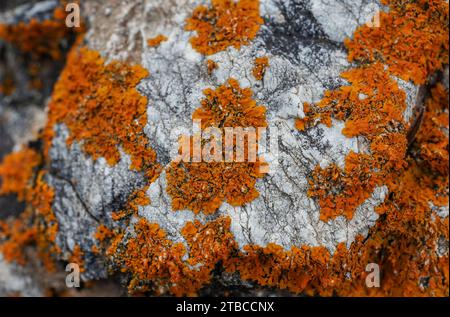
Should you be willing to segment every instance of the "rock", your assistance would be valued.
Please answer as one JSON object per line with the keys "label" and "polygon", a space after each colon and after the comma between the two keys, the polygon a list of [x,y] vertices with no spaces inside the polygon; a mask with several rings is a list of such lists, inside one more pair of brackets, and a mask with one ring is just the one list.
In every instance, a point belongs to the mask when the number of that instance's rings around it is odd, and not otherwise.
{"label": "rock", "polygon": [[[347,137],[343,132],[346,123],[333,118],[330,126],[320,123],[301,132],[296,126],[296,120],[307,115],[304,104],[318,104],[326,92],[349,84],[340,74],[362,64],[350,62],[344,40],[353,35],[357,27],[369,21],[379,8],[389,10],[376,0],[341,1],[311,0],[261,0],[259,10],[263,21],[256,36],[238,49],[233,46],[206,56],[194,48],[190,39],[198,33],[185,30],[186,21],[199,5],[210,5],[209,1],[193,0],[168,1],[164,0],[122,2],[114,0],[105,3],[84,0],[81,10],[87,21],[87,31],[83,43],[88,49],[100,52],[107,62],[118,60],[125,63],[141,65],[151,73],[139,82],[136,90],[148,100],[146,124],[143,131],[156,155],[156,161],[162,168],[150,182],[141,171],[131,169],[133,157],[119,146],[120,159],[113,165],[104,157],[95,159],[84,150],[83,141],[73,140],[68,143],[72,132],[65,122],[59,122],[53,127],[54,135],[46,164],[45,182],[54,190],[52,209],[59,225],[55,243],[60,249],[59,259],[69,262],[76,248],[80,248],[83,255],[83,281],[108,279],[118,255],[112,256],[92,250],[99,243],[96,234],[100,225],[125,233],[121,243],[125,245],[136,236],[135,227],[140,218],[157,225],[166,233],[169,243],[181,243],[189,253],[191,246],[183,230],[189,223],[207,224],[227,217],[231,220],[230,231],[239,251],[243,252],[248,245],[268,247],[275,243],[287,252],[292,246],[324,247],[332,256],[341,243],[350,248],[358,236],[366,237],[379,218],[376,208],[384,203],[389,191],[386,183],[378,184],[356,209],[352,217],[339,216],[326,220],[322,219],[319,202],[310,195],[310,181],[317,166],[323,169],[334,165],[344,171],[349,153],[371,154],[369,139],[363,136]],[[193,117],[205,96],[205,88],[217,89],[231,78],[235,78],[242,89],[249,88],[256,103],[265,107],[268,137],[266,144],[260,143],[259,155],[266,154],[270,172],[256,179],[257,197],[244,204],[237,205],[223,199],[214,213],[186,209],[174,210],[173,198],[168,190],[170,169],[178,151],[180,135],[193,135]],[[12,106],[14,99],[26,96],[20,88],[16,95],[3,98],[0,104],[0,116],[6,123],[0,126],[0,154],[29,142],[44,123],[43,104],[49,93],[43,88],[35,102],[21,101],[21,107]],[[206,295],[223,288],[238,287],[238,294],[288,294],[262,288],[233,274],[215,270],[213,284],[199,293]],[[14,11],[7,7],[1,17],[10,24],[29,19],[27,11],[40,16],[57,7],[57,1],[42,1]],[[413,121],[421,86],[392,76],[406,96],[406,108],[403,115],[406,124]],[[129,222],[114,220],[113,214],[126,208],[133,193],[144,189],[150,203],[139,206]],[[11,286],[0,292],[31,290],[26,295],[43,295],[27,285],[33,282],[10,275],[6,281],[8,266],[0,261],[0,280]],[[262,81],[254,77],[255,59],[268,56],[269,66],[263,70]],[[161,34],[167,38],[158,45],[149,47],[146,41]],[[207,69],[207,60],[213,61],[217,67],[212,72]],[[59,72],[61,65],[50,65],[52,74]],[[52,75],[43,81],[52,85],[57,76]]]}
{"label": "rock", "polygon": [[[319,102],[325,90],[336,88],[344,83],[339,74],[350,67],[342,40],[370,16],[355,16],[346,10],[334,8],[327,0],[322,6],[318,3],[262,1],[261,13],[265,21],[260,32],[251,45],[243,47],[239,50],[232,48],[209,57],[221,66],[209,77],[204,67],[205,57],[193,50],[189,43],[192,34],[185,31],[182,21],[190,16],[198,2],[184,1],[170,7],[166,1],[138,2],[123,7],[113,1],[100,10],[97,3],[86,3],[86,10],[98,9],[86,38],[88,46],[99,51],[110,60],[118,59],[142,64],[152,74],[138,85],[139,91],[149,99],[148,122],[145,131],[157,155],[158,162],[164,166],[170,163],[171,155],[178,147],[177,138],[173,137],[175,129],[191,130],[193,113],[202,98],[204,88],[221,86],[229,77],[238,79],[242,87],[251,87],[258,103],[266,106],[269,126],[278,131],[278,166],[275,172],[256,182],[260,197],[242,207],[233,207],[225,202],[213,218],[229,215],[232,219],[231,229],[239,245],[276,243],[287,249],[292,245],[326,246],[332,253],[339,243],[351,244],[357,234],[365,235],[378,218],[374,208],[384,200],[387,188],[379,187],[373,192],[372,197],[361,205],[351,221],[341,217],[327,223],[319,220],[319,205],[307,195],[309,175],[318,163],[325,166],[334,162],[343,168],[345,156],[351,151],[364,151],[364,138],[346,138],[341,132],[343,124],[335,121],[331,128],[321,125],[304,133],[297,131],[293,120],[301,115],[303,102]],[[125,155],[117,166],[109,169],[101,159],[94,163],[74,146],[71,151],[64,146],[65,133],[58,132],[51,151],[52,162],[56,169],[67,171],[67,179],[76,179],[78,195],[70,194],[75,188],[49,175],[49,183],[57,189],[56,197],[65,197],[65,202],[54,204],[54,209],[61,223],[75,223],[71,215],[78,214],[78,221],[87,221],[91,224],[60,231],[60,245],[70,245],[74,231],[79,231],[80,236],[89,237],[95,223],[83,208],[79,201],[92,208],[101,220],[118,208],[110,202],[126,200],[129,194],[143,185],[128,169],[129,162]],[[139,209],[139,214],[153,223],[158,223],[174,241],[184,242],[180,232],[187,221],[212,219],[188,210],[173,212],[170,198],[166,191],[166,175],[165,171],[146,191],[152,203]],[[261,83],[251,76],[254,59],[259,56],[270,56],[270,66]],[[405,82],[401,82],[408,96],[408,110],[413,107],[418,88]],[[324,23],[322,12],[334,12],[334,21],[352,21],[341,24],[342,31]],[[151,38],[164,33],[169,39],[156,48],[146,47],[144,39]],[[336,1],[337,8],[347,5],[358,11],[358,5]],[[377,2],[363,2],[359,4],[360,11],[369,4],[377,6]],[[116,183],[116,191],[111,186],[112,178],[124,182]],[[93,243],[82,242],[82,246],[88,246]],[[117,24],[117,28],[107,26]]]}

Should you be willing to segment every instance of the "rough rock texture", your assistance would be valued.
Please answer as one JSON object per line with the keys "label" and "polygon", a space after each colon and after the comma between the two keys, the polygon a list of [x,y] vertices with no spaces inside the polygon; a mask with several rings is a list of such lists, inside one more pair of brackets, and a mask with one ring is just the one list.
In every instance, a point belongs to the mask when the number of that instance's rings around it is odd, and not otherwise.
{"label": "rough rock texture", "polygon": [[[340,243],[350,246],[358,235],[366,236],[380,215],[374,209],[383,202],[388,191],[385,185],[376,187],[371,196],[358,207],[351,220],[341,216],[325,222],[320,219],[319,203],[308,195],[310,176],[317,165],[323,168],[335,164],[344,169],[346,156],[352,151],[356,153],[369,153],[368,141],[363,137],[348,138],[342,134],[343,122],[333,120],[331,128],[321,124],[301,132],[295,126],[295,119],[304,116],[303,104],[318,102],[326,90],[336,89],[346,82],[339,74],[351,67],[343,41],[352,35],[358,26],[367,22],[381,5],[377,0],[271,0],[261,1],[260,14],[264,21],[252,43],[237,49],[232,47],[207,57],[194,50],[189,41],[194,33],[185,30],[185,21],[197,6],[210,1],[169,1],[165,0],[127,1],[112,0],[107,2],[84,1],[82,7],[89,26],[83,43],[89,48],[98,51],[109,61],[118,60],[141,65],[150,72],[150,76],[141,81],[138,87],[139,92],[148,98],[146,134],[163,170],[145,191],[151,203],[139,207],[138,214],[152,223],[157,223],[167,234],[169,240],[187,245],[181,229],[190,221],[198,220],[203,223],[228,215],[231,219],[231,232],[240,248],[249,244],[265,246],[273,242],[288,250],[293,246],[324,246],[333,254]],[[223,202],[216,213],[208,215],[187,210],[173,211],[171,198],[167,191],[166,168],[174,158],[178,148],[178,137],[182,134],[192,135],[192,116],[204,97],[203,89],[219,87],[230,78],[235,78],[243,88],[250,87],[257,103],[266,107],[266,117],[271,138],[259,150],[262,155],[266,150],[271,173],[257,180],[256,187],[260,195],[254,200],[238,208]],[[70,147],[66,142],[70,132],[64,124],[54,126],[55,135],[49,154],[49,170],[44,179],[55,191],[52,208],[59,225],[55,243],[62,249],[61,257],[67,260],[78,245],[84,253],[84,281],[108,278],[106,262],[92,251],[98,226],[103,223],[109,227],[120,227],[112,218],[112,213],[122,209],[131,194],[145,186],[145,177],[139,172],[130,170],[131,159],[122,149],[119,163],[111,167],[103,157],[95,161],[83,151],[80,143],[74,141]],[[38,96],[18,100],[26,95],[20,87],[14,95],[0,99],[0,156],[30,141],[45,123],[44,104],[50,90],[43,88]],[[24,295],[43,295],[31,278],[24,279],[8,272],[16,268],[0,261],[0,294],[20,292]],[[0,14],[0,21],[10,23],[30,19],[23,12],[44,20],[45,13],[53,9],[56,1],[43,1],[12,11],[8,5],[0,8],[7,14]],[[396,78],[407,97],[407,109],[404,115],[406,121],[410,120],[418,100],[420,87]],[[267,294],[235,276],[227,278],[225,274],[217,277],[219,284],[253,288],[253,294]],[[271,62],[260,82],[252,74],[255,58],[267,56]],[[148,46],[145,40],[164,34],[168,39],[155,47]],[[53,85],[61,65],[51,65],[49,69],[49,86]],[[8,62],[11,49],[0,44],[0,52]],[[216,62],[218,66],[212,73],[208,72],[206,59]],[[13,205],[0,196],[0,207]],[[448,209],[437,212],[442,218],[448,217]],[[133,220],[126,230],[133,231]]]}
{"label": "rough rock texture", "polygon": [[[164,1],[142,1],[119,8],[113,3],[98,8],[99,15],[92,19],[92,28],[87,35],[88,46],[101,52],[109,59],[131,60],[142,64],[152,75],[138,86],[139,91],[149,98],[147,134],[161,164],[167,166],[178,147],[177,132],[192,131],[192,113],[198,107],[205,88],[218,86],[231,77],[238,79],[242,87],[251,87],[258,103],[266,106],[269,126],[278,131],[278,165],[273,165],[271,174],[258,181],[257,188],[261,195],[254,201],[242,207],[233,207],[225,202],[214,216],[197,215],[188,210],[173,212],[170,198],[167,194],[165,172],[150,186],[147,193],[151,201],[150,206],[140,207],[139,214],[160,225],[174,241],[184,242],[180,232],[187,221],[212,219],[224,215],[232,217],[231,229],[239,245],[276,243],[288,249],[293,245],[324,245],[332,252],[340,242],[351,244],[357,234],[366,234],[378,217],[373,208],[384,200],[386,188],[378,187],[369,199],[360,206],[352,220],[339,217],[327,223],[319,220],[319,207],[307,194],[308,176],[318,163],[324,168],[333,162],[343,167],[345,156],[351,151],[364,153],[366,141],[362,138],[347,138],[341,134],[343,124],[336,121],[330,129],[322,125],[305,132],[299,132],[294,125],[295,118],[302,115],[302,103],[319,101],[324,90],[336,88],[344,82],[339,74],[350,66],[342,40],[362,22],[368,21],[371,15],[363,10],[378,2],[312,1],[262,1],[261,14],[265,21],[253,43],[238,50],[231,48],[208,57],[221,65],[211,76],[207,75],[205,57],[193,50],[189,43],[190,33],[185,31],[183,22],[201,1],[179,1],[173,6]],[[56,203],[55,210],[62,224],[73,223],[66,208],[77,210],[80,215],[87,215],[79,199],[87,206],[103,206],[96,211],[97,217],[105,217],[115,210],[110,201],[123,201],[141,183],[125,181],[135,178],[122,162],[105,175],[106,165],[100,160],[94,164],[75,148],[68,151],[61,142],[55,142],[51,154],[56,169],[72,171],[71,176],[76,179],[81,198],[69,193],[73,192],[72,185],[59,182],[57,197],[65,197],[65,204]],[[270,66],[261,83],[252,76],[253,61],[257,56],[270,56]],[[169,38],[158,47],[148,47],[143,40],[163,33]],[[414,106],[418,88],[405,83],[410,108]],[[333,20],[340,24],[339,28],[324,22],[322,12],[333,12]],[[73,231],[60,231],[60,241],[69,246]],[[98,195],[93,188],[101,188],[112,195]],[[111,187],[110,175],[117,175],[116,187]],[[92,217],[82,216],[83,221],[96,222]],[[117,21],[117,28],[106,28],[113,21]],[[87,9],[98,4],[87,3]],[[119,184],[132,185],[121,189]],[[88,226],[81,226],[78,230],[84,231]],[[108,33],[100,32],[101,28],[108,29]]]}

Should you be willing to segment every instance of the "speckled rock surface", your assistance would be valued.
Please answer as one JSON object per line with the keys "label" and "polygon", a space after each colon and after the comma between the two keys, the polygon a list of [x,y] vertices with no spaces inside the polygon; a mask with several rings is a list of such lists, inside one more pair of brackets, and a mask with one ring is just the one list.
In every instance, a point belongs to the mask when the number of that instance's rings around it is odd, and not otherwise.
{"label": "speckled rock surface", "polygon": [[[249,244],[265,246],[273,242],[288,250],[293,246],[324,246],[333,254],[340,242],[350,246],[358,235],[365,236],[379,217],[374,208],[383,202],[388,191],[386,186],[378,186],[367,200],[360,204],[351,220],[341,216],[326,222],[319,219],[320,209],[318,202],[308,196],[309,179],[317,164],[324,168],[332,164],[344,168],[345,158],[350,152],[369,153],[368,141],[363,137],[348,138],[342,134],[343,122],[333,120],[331,128],[321,124],[302,132],[295,128],[295,119],[304,116],[303,103],[319,102],[326,90],[335,89],[346,83],[340,74],[351,67],[343,41],[352,35],[356,27],[367,22],[377,8],[384,8],[376,0],[261,0],[260,13],[264,21],[255,39],[239,49],[233,47],[206,57],[193,49],[189,41],[194,33],[185,30],[185,21],[197,6],[210,2],[197,0],[187,1],[148,0],[128,1],[111,0],[106,2],[84,1],[82,7],[89,26],[84,41],[88,48],[99,51],[107,61],[117,60],[143,65],[151,74],[139,83],[137,90],[148,99],[146,134],[163,170],[145,191],[151,203],[139,207],[138,214],[152,223],[157,223],[167,234],[169,240],[188,245],[181,232],[187,222],[197,220],[203,223],[225,216],[231,217],[231,232],[240,248]],[[192,114],[200,105],[204,89],[219,87],[230,78],[236,79],[243,88],[251,87],[256,103],[265,106],[270,139],[260,152],[268,151],[270,173],[257,180],[256,187],[260,195],[249,203],[236,207],[224,202],[214,214],[195,213],[190,210],[173,211],[171,198],[167,191],[166,168],[175,157],[178,147],[178,137],[182,134],[192,134]],[[120,225],[112,219],[112,213],[124,207],[130,194],[146,185],[142,173],[130,170],[131,158],[122,149],[120,161],[111,167],[104,158],[94,160],[82,151],[82,144],[74,141],[70,147],[66,142],[70,132],[64,124],[58,124],[49,154],[49,170],[44,180],[56,191],[52,207],[59,225],[56,242],[61,249],[61,258],[67,261],[77,244],[83,252],[85,270],[82,275],[84,281],[109,278],[106,260],[91,251],[96,242],[94,235],[100,223],[113,228]],[[14,96],[0,99],[0,155],[28,142],[45,122],[45,99],[49,94],[44,92],[32,102],[26,101],[19,107],[14,106]],[[22,295],[42,295],[33,284],[33,280],[17,279],[8,271],[12,269],[0,260],[0,294],[31,289]],[[407,97],[406,121],[410,120],[418,99],[419,87],[396,78]],[[273,294],[277,291],[260,291],[252,284],[224,274],[217,277],[219,284],[243,287],[254,294]],[[268,56],[270,63],[262,80],[256,80],[252,73],[255,57]],[[163,33],[168,39],[156,47],[148,47],[146,40]],[[206,59],[215,61],[219,67],[210,74],[206,66]],[[12,15],[7,6],[3,19],[23,18],[16,12]],[[51,6],[52,1],[36,5],[36,12]],[[10,289],[2,289],[1,283],[11,285]],[[9,51],[0,46],[0,53]]]}
{"label": "speckled rock surface", "polygon": [[[140,63],[152,74],[138,85],[139,92],[148,97],[148,124],[145,131],[157,155],[158,162],[165,166],[169,164],[178,146],[177,138],[180,132],[192,130],[192,113],[198,107],[205,88],[218,86],[231,77],[237,79],[242,87],[251,87],[258,103],[266,106],[269,128],[278,135],[274,150],[278,150],[278,162],[274,162],[271,173],[256,183],[261,196],[242,207],[233,207],[225,202],[214,216],[196,215],[190,210],[172,212],[171,198],[167,194],[165,172],[150,186],[147,193],[151,201],[149,206],[140,207],[139,214],[153,223],[158,223],[173,241],[182,242],[181,230],[187,221],[197,219],[203,222],[225,215],[232,218],[231,229],[239,245],[276,243],[288,249],[292,245],[326,246],[332,253],[339,242],[351,244],[357,234],[366,234],[378,217],[373,208],[384,200],[386,188],[378,187],[369,199],[360,206],[351,220],[340,217],[328,222],[319,221],[319,208],[316,202],[307,196],[307,178],[318,163],[324,168],[333,162],[343,167],[345,156],[351,151],[364,153],[366,141],[362,138],[348,138],[342,135],[343,124],[336,121],[331,128],[321,125],[303,133],[294,128],[294,119],[302,114],[302,103],[321,100],[324,90],[336,88],[344,82],[338,74],[350,67],[342,41],[363,21],[367,21],[371,15],[363,12],[372,2],[323,1],[261,1],[261,14],[265,21],[253,43],[238,50],[230,48],[209,57],[220,65],[212,76],[207,75],[205,57],[193,50],[189,42],[192,33],[185,31],[183,22],[201,1],[178,1],[175,6],[163,1],[138,1],[122,6],[112,1],[106,5],[90,2],[86,3],[86,10],[94,10],[99,13],[90,21],[92,26],[86,37],[88,47],[98,50],[107,58]],[[69,150],[65,145],[65,129],[59,126],[50,154],[54,171],[50,173],[48,181],[56,190],[56,199],[53,207],[61,226],[57,242],[64,249],[71,250],[77,241],[88,254],[93,242],[89,240],[99,222],[111,223],[110,216],[127,198],[130,193],[142,186],[141,177],[128,169],[129,159],[123,154],[119,164],[111,168],[101,159],[95,162],[81,152],[76,144]],[[261,83],[251,75],[254,59],[260,56],[269,56],[270,65]],[[158,47],[148,47],[143,39],[151,38],[161,33],[169,38]],[[405,82],[404,86],[408,96],[409,106],[413,108],[418,88]],[[88,260],[87,278],[104,276],[104,272]],[[323,12],[333,12],[333,19],[340,27],[324,23]]]}

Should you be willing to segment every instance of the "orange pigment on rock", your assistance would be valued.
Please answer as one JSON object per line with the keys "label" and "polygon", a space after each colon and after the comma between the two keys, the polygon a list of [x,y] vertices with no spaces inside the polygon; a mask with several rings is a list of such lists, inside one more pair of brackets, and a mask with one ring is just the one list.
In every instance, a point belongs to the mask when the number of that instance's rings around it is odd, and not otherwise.
{"label": "orange pigment on rock", "polygon": [[27,193],[35,168],[40,164],[40,155],[30,148],[25,147],[18,151],[6,155],[0,165],[0,195],[12,194],[16,194],[19,201],[24,201],[27,197]]}
{"label": "orange pigment on rock", "polygon": [[162,42],[167,41],[168,38],[165,36],[161,34],[160,34],[155,37],[147,40],[147,45],[150,47],[155,47],[159,46]]}
{"label": "orange pigment on rock", "polygon": [[263,78],[266,70],[269,66],[269,61],[268,57],[259,57],[255,59],[253,71],[252,70],[253,75],[257,80],[261,81]]}
{"label": "orange pigment on rock", "polygon": [[[403,121],[403,114],[406,108],[406,95],[398,86],[392,75],[408,80],[412,80],[417,84],[423,84],[432,73],[442,68],[443,64],[448,63],[448,4],[443,1],[410,1],[384,0],[390,7],[390,13],[380,12],[380,27],[361,26],[355,33],[353,39],[345,41],[349,51],[349,60],[363,62],[363,66],[344,72],[341,76],[352,84],[333,91],[326,91],[323,99],[315,105],[305,104],[303,110],[305,117],[296,120],[296,127],[301,131],[320,123],[331,126],[332,118],[345,121],[345,127],[341,132],[348,137],[365,137],[370,143],[371,154],[367,156],[359,154],[360,167],[352,166],[361,172],[348,174],[348,166],[343,172],[333,165],[324,170],[319,167],[314,171],[311,183],[310,195],[317,198],[321,207],[321,219],[326,220],[342,214],[351,220],[355,208],[367,198],[377,183],[376,179],[382,179],[390,173],[403,167],[407,144],[406,136],[408,124]],[[334,187],[326,183],[333,177]],[[389,66],[386,70],[383,63]]]}
{"label": "orange pigment on rock", "polygon": [[316,104],[304,104],[305,117],[297,120],[296,124],[300,132],[319,123],[331,126],[332,118],[345,121],[345,125],[342,133],[348,137],[365,137],[370,143],[371,154],[363,154],[351,153],[347,155],[344,171],[333,164],[324,169],[319,166],[313,171],[310,185],[309,196],[317,198],[321,209],[321,219],[325,221],[343,214],[351,220],[355,209],[369,197],[377,185],[381,185],[382,179],[392,171],[403,167],[407,145],[406,134],[406,125],[403,120],[403,113],[406,108],[406,94],[379,62],[369,65],[351,69],[341,75],[351,84],[347,86],[343,86],[333,91],[326,91],[321,101]]}
{"label": "orange pigment on rock", "polygon": [[214,70],[218,69],[218,65],[215,61],[211,60],[207,60],[207,71],[210,76]]}
{"label": "orange pigment on rock", "polygon": [[67,141],[68,145],[76,141],[82,143],[82,149],[96,160],[103,156],[110,165],[115,165],[120,159],[119,148],[131,157],[131,169],[145,172],[146,176],[151,179],[157,174],[156,153],[151,148],[143,129],[147,122],[147,98],[141,95],[135,88],[139,81],[148,76],[148,72],[140,66],[132,66],[116,61],[106,64],[98,52],[83,48],[75,47],[69,55],[67,65],[55,86],[53,95],[49,107],[49,120],[43,135],[46,145],[47,153],[53,137],[55,124],[64,123],[71,133]]}
{"label": "orange pigment on rock", "polygon": [[[255,199],[259,194],[255,188],[256,179],[264,176],[259,170],[263,163],[257,156],[255,162],[249,160],[248,146],[250,141],[247,136],[244,141],[243,163],[236,161],[236,137],[233,137],[233,162],[225,162],[225,128],[248,127],[258,128],[267,126],[264,106],[257,105],[252,98],[252,91],[248,88],[242,89],[236,80],[230,79],[227,83],[214,90],[209,88],[204,91],[205,97],[201,102],[201,107],[196,110],[193,115],[193,120],[201,120],[201,129],[204,130],[211,127],[215,127],[221,131],[222,141],[219,145],[222,149],[221,160],[211,162],[207,161],[195,162],[173,161],[167,169],[167,192],[172,198],[172,206],[174,210],[189,209],[197,213],[201,211],[208,214],[214,213],[225,200],[233,206],[240,206]],[[194,146],[194,140],[190,136],[191,154]]]}
{"label": "orange pigment on rock", "polygon": [[59,253],[60,249],[55,242],[58,226],[57,220],[51,208],[54,195],[53,189],[43,181],[45,174],[45,170],[35,171],[42,162],[42,156],[33,149],[24,147],[21,151],[9,154],[0,165],[0,181],[2,184],[0,191],[0,195],[11,194],[16,194],[18,201],[25,201],[27,205],[25,211],[22,212],[18,219],[7,220],[1,223],[2,229],[0,235],[4,237],[0,239],[0,249],[4,254],[7,261],[15,261],[20,264],[25,264],[26,260],[24,253],[24,248],[29,245],[37,245],[40,258],[46,267],[50,270],[54,269],[54,263],[51,257]]}
{"label": "orange pigment on rock", "polygon": [[371,27],[367,25],[360,26],[354,34],[353,39],[347,39],[345,43],[349,51],[349,61],[359,61],[365,63],[379,61],[388,65],[391,73],[405,80],[411,80],[416,84],[424,84],[429,75],[442,68],[449,60],[449,41],[448,37],[449,11],[448,3],[444,1],[414,0],[382,0],[383,4],[389,6],[389,12],[379,12],[379,27]]}
{"label": "orange pigment on rock", "polygon": [[178,296],[194,295],[198,289],[209,282],[213,270],[217,261],[227,258],[234,247],[234,242],[229,231],[230,218],[219,218],[204,225],[198,222],[187,223],[181,232],[187,241],[190,250],[188,259],[184,259],[186,248],[182,243],[174,243],[168,239],[165,231],[160,228],[158,224],[149,223],[142,217],[134,225],[134,237],[127,237],[123,234],[117,235],[107,252],[114,260],[116,266],[120,267],[122,272],[130,273],[132,277],[128,286],[129,291],[133,294],[144,293],[162,294],[168,291]]}
{"label": "orange pigment on rock", "polygon": [[205,55],[210,55],[222,51],[231,46],[238,49],[243,45],[247,45],[256,35],[263,20],[260,16],[258,0],[211,0],[211,7],[207,7],[202,5],[196,8],[191,17],[186,20],[186,30],[191,31],[196,31],[197,35],[191,38],[192,47],[199,52]]}

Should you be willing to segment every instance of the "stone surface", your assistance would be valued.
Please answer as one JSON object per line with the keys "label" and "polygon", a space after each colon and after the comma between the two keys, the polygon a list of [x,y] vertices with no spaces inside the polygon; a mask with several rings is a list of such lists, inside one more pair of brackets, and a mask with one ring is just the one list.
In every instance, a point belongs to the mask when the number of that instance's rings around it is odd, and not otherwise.
{"label": "stone surface", "polygon": [[[239,245],[276,243],[288,249],[293,245],[326,246],[332,253],[340,242],[350,245],[358,234],[366,235],[379,216],[373,209],[383,201],[387,190],[385,186],[376,188],[369,199],[359,206],[352,220],[341,217],[325,222],[319,220],[319,207],[316,201],[308,197],[308,178],[317,164],[324,167],[334,163],[343,168],[345,156],[350,152],[367,152],[367,142],[363,137],[347,138],[341,133],[343,122],[334,121],[331,128],[321,125],[301,133],[295,127],[294,119],[303,116],[303,102],[316,102],[321,99],[325,90],[336,88],[345,82],[338,74],[350,67],[343,41],[347,37],[373,14],[373,8],[382,8],[377,1],[325,0],[262,0],[260,8],[264,23],[252,44],[238,50],[231,48],[207,57],[218,63],[219,67],[210,77],[206,68],[206,57],[194,51],[189,42],[192,32],[184,31],[184,22],[196,6],[207,1],[177,1],[155,0],[126,2],[113,0],[107,2],[85,1],[82,8],[90,26],[85,40],[88,47],[99,51],[109,60],[117,59],[143,65],[152,74],[138,85],[139,92],[148,97],[148,122],[145,131],[161,165],[167,166],[173,158],[179,133],[187,131],[191,134],[193,111],[199,107],[205,88],[219,86],[231,77],[237,79],[242,87],[251,87],[258,104],[266,106],[270,131],[279,131],[275,140],[278,151],[277,160],[271,162],[271,173],[257,181],[258,198],[242,207],[233,207],[224,202],[214,215],[195,214],[188,210],[173,212],[164,171],[146,192],[152,203],[139,209],[139,215],[161,226],[173,241],[185,243],[180,231],[187,222],[197,219],[203,222],[222,216],[231,216],[231,230]],[[120,209],[132,192],[144,185],[143,175],[129,170],[130,158],[122,152],[120,163],[113,167],[108,166],[104,158],[94,161],[81,151],[80,144],[74,143],[69,149],[65,142],[69,132],[64,125],[58,125],[50,152],[51,168],[46,180],[56,190],[53,208],[59,224],[57,243],[66,255],[72,252],[77,243],[86,254],[86,270],[83,274],[84,280],[104,278],[108,275],[104,263],[92,254],[93,234],[100,223],[115,225],[111,218],[111,213]],[[2,98],[0,102],[0,120],[7,120],[0,128],[0,154],[4,147],[10,149],[27,142],[44,120],[42,105],[27,104],[24,108],[14,109]],[[0,260],[0,281],[11,286],[12,291],[28,288],[32,281],[16,279],[14,274],[8,274],[10,268]],[[258,81],[251,75],[255,57],[268,56],[270,65],[262,81]],[[400,86],[407,92],[408,108],[404,118],[409,119],[420,88],[399,80]],[[146,46],[146,39],[163,33],[169,39],[156,48]],[[53,1],[33,7],[39,12]],[[31,290],[26,295],[40,294]],[[5,18],[11,19],[11,15],[0,15]]]}
{"label": "stone surface", "polygon": [[[378,5],[377,1],[261,1],[261,14],[265,21],[258,35],[251,44],[238,50],[231,48],[208,57],[218,63],[219,67],[210,77],[207,73],[205,57],[193,50],[189,42],[192,33],[184,30],[184,21],[202,1],[177,1],[175,5],[162,1],[138,1],[124,5],[118,0],[106,3],[86,2],[85,11],[95,10],[96,15],[88,15],[91,27],[86,36],[87,47],[100,51],[108,60],[116,59],[142,64],[152,74],[138,85],[139,92],[148,97],[148,124],[144,130],[157,154],[157,161],[165,166],[170,162],[177,147],[177,137],[182,131],[192,133],[192,112],[200,106],[204,88],[221,86],[229,77],[237,79],[242,87],[252,87],[256,101],[267,108],[267,119],[272,130],[277,130],[278,164],[272,163],[272,173],[257,181],[260,197],[242,207],[233,207],[224,202],[216,214],[207,216],[187,210],[173,212],[166,188],[165,172],[150,186],[147,193],[151,200],[150,206],[140,207],[139,214],[160,225],[173,241],[184,242],[179,230],[188,222],[197,219],[203,222],[225,215],[232,218],[231,230],[240,246],[252,243],[264,246],[272,241],[288,249],[293,245],[325,246],[332,252],[339,243],[351,244],[357,234],[365,235],[378,218],[373,208],[383,201],[386,191],[385,187],[376,188],[371,197],[359,207],[351,221],[341,216],[326,223],[320,220],[318,203],[307,196],[308,184],[307,179],[317,164],[325,167],[334,162],[343,168],[345,156],[351,151],[360,152],[367,151],[364,138],[347,138],[341,134],[343,123],[335,121],[330,129],[323,125],[300,133],[294,126],[295,118],[303,115],[302,104],[321,100],[324,90],[336,88],[345,82],[338,75],[350,67],[342,40],[371,17],[370,8]],[[58,127],[51,154],[53,171],[47,180],[56,190],[56,199],[53,207],[61,226],[57,241],[63,249],[70,252],[76,240],[88,254],[93,242],[92,234],[99,222],[110,223],[110,214],[123,204],[132,191],[142,186],[142,179],[128,168],[129,160],[124,154],[120,163],[110,169],[102,159],[95,162],[81,152],[77,144],[68,150],[64,142],[65,129]],[[262,82],[255,80],[252,73],[255,57],[268,56],[270,63]],[[156,48],[147,46],[144,40],[163,33],[169,39]],[[409,109],[413,107],[418,88],[410,84],[403,83],[408,96]],[[86,277],[104,276],[104,272],[94,263],[88,262]],[[332,12],[330,19],[324,19],[324,13]]]}

